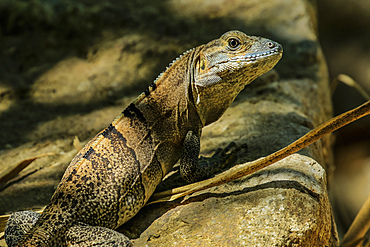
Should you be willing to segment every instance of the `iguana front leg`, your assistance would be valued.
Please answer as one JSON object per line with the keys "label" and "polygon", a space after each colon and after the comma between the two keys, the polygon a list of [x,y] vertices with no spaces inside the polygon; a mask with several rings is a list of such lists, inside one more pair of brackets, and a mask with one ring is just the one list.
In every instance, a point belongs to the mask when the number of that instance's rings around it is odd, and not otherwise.
{"label": "iguana front leg", "polygon": [[207,178],[218,172],[222,169],[233,164],[237,161],[237,152],[242,149],[246,150],[246,145],[237,146],[235,142],[231,142],[225,149],[219,148],[215,151],[214,155],[210,157],[203,157],[201,156],[198,160],[200,149],[200,137],[192,132],[194,131],[189,131],[186,136],[183,145],[182,155],[180,161],[180,173],[184,180],[190,182],[194,182],[202,180]]}

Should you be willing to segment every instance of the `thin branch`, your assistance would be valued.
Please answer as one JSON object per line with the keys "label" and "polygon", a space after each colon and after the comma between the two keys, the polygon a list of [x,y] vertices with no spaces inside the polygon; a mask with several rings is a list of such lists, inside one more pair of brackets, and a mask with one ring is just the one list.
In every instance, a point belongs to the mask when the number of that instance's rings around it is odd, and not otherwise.
{"label": "thin branch", "polygon": [[212,178],[192,184],[158,193],[153,194],[148,204],[151,204],[166,201],[171,201],[198,191],[202,190],[226,183],[256,172],[290,155],[298,151],[329,134],[338,129],[360,118],[370,114],[370,101],[367,102],[356,108],[331,119],[312,130],[296,141],[284,148],[266,157],[236,166]]}

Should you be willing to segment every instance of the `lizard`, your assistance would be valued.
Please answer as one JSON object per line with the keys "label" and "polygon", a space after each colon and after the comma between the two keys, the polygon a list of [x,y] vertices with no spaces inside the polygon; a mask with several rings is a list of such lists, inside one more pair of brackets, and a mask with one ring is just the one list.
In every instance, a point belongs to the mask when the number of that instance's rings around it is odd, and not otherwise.
{"label": "lizard", "polygon": [[[170,64],[145,91],[138,96],[110,125],[99,133],[80,150],[67,168],[49,203],[41,215],[30,211],[16,212],[8,220],[5,231],[5,238],[9,246],[131,246],[131,241],[126,236],[114,230],[132,218],[145,204],[163,178],[172,168],[176,162],[180,159],[180,175],[189,182],[199,181],[213,174],[218,168],[202,157],[198,160],[200,149],[200,139],[202,128],[218,120],[245,86],[261,75],[272,69],[282,57],[283,48],[279,43],[265,38],[247,35],[235,30],[226,32],[219,38],[184,53]],[[225,152],[218,152],[217,157],[223,163],[229,157]]]}

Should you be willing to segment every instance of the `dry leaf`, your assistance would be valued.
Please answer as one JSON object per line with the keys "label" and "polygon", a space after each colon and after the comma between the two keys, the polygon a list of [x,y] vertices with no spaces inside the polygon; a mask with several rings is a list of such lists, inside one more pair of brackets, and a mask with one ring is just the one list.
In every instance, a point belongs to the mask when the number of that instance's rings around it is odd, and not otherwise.
{"label": "dry leaf", "polygon": [[12,179],[16,176],[24,169],[28,166],[34,161],[39,158],[48,156],[55,155],[55,153],[46,153],[44,154],[38,155],[34,157],[26,159],[20,162],[10,171],[1,177],[0,178],[0,185],[5,183]]}

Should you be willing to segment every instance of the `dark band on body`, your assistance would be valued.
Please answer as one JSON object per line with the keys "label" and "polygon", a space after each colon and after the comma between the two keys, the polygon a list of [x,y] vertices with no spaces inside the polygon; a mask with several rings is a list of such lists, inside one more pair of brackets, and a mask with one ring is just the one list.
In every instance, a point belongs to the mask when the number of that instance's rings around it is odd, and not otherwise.
{"label": "dark band on body", "polygon": [[135,116],[142,122],[146,122],[146,120],[144,116],[140,110],[136,107],[134,103],[131,103],[123,112],[124,116],[125,116],[131,119],[135,117]]}

